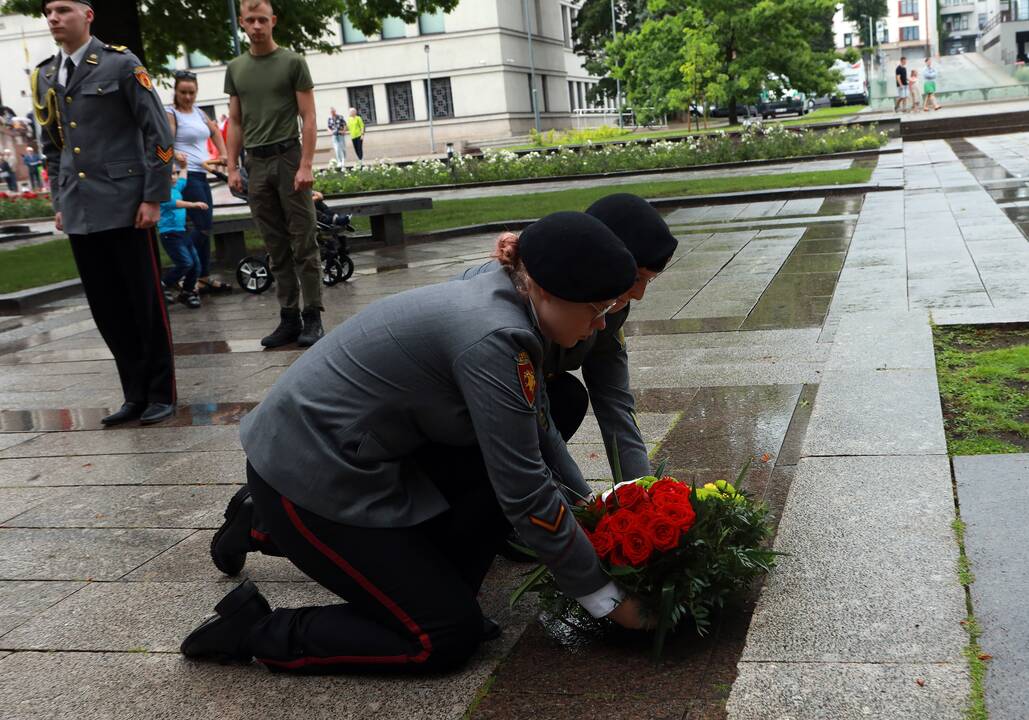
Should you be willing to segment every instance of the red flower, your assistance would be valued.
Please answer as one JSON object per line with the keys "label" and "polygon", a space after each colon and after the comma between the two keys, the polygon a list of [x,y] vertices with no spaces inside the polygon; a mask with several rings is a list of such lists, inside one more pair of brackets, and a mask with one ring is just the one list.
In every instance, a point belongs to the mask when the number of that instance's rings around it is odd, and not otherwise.
{"label": "red flower", "polygon": [[629,564],[637,567],[643,565],[649,558],[653,551],[653,544],[644,527],[638,525],[623,535],[621,543],[622,550]]}
{"label": "red flower", "polygon": [[696,516],[687,496],[665,495],[654,498],[654,503],[657,514],[678,525],[683,532],[688,531],[695,521]]}
{"label": "red flower", "polygon": [[[636,514],[630,510],[622,508],[604,517],[607,521],[606,526],[614,535],[619,536],[624,534],[638,524]],[[598,531],[602,525],[598,523]]]}
{"label": "red flower", "polygon": [[647,527],[649,536],[656,550],[663,551],[672,550],[678,546],[682,529],[678,523],[673,521],[668,516],[657,514],[651,516]]}
{"label": "red flower", "polygon": [[650,489],[650,493],[652,497],[666,494],[681,495],[688,496],[691,491],[690,487],[685,484],[666,476],[652,485]]}
{"label": "red flower", "polygon": [[616,544],[614,536],[608,530],[601,530],[598,528],[596,532],[587,534],[598,556],[602,559],[611,553]]}
{"label": "red flower", "polygon": [[612,566],[623,566],[629,564],[629,563],[623,551],[621,543],[616,542],[613,546],[610,554],[609,561]]}
{"label": "red flower", "polygon": [[[634,510],[638,510],[640,505],[650,502],[646,490],[634,483],[630,483],[616,488],[614,494],[617,498],[618,506],[625,509]],[[610,495],[608,499],[609,504],[613,503]]]}

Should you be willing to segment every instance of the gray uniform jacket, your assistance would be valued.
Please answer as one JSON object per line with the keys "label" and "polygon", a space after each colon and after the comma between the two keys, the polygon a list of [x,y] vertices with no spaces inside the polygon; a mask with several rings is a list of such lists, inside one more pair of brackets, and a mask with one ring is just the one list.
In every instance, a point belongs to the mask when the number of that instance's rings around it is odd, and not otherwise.
{"label": "gray uniform jacket", "polygon": [[540,448],[546,417],[541,415],[542,383],[538,382],[544,344],[527,303],[515,289],[507,273],[498,271],[467,282],[444,283],[404,292],[375,302],[335,329],[300,357],[278,380],[261,404],[241,422],[241,442],[250,463],[273,488],[303,508],[336,522],[365,527],[404,527],[420,523],[446,510],[448,504],[431,481],[420,473],[410,456],[427,442],[456,446],[479,445],[500,506],[524,542],[539,553],[565,592],[576,597],[587,596],[608,584],[593,547],[577,523]]}
{"label": "gray uniform jacket", "polygon": [[163,106],[145,69],[131,52],[120,46],[110,46],[93,37],[67,88],[58,85],[60,53],[42,62],[33,74],[33,92],[50,182],[52,204],[56,212],[61,212],[65,233],[80,235],[133,226],[140,202],[161,202],[169,199],[172,173],[173,139]]}
{"label": "gray uniform jacket", "polygon": [[[590,400],[609,458],[613,444],[616,439],[623,478],[627,480],[648,475],[651,471],[647,450],[636,419],[634,398],[630,388],[627,352],[622,328],[629,314],[628,304],[623,310],[606,316],[606,327],[568,350],[554,343],[547,350],[543,363],[544,379],[559,372],[581,369]],[[495,260],[465,271],[459,278],[466,279],[499,270],[501,265]]]}

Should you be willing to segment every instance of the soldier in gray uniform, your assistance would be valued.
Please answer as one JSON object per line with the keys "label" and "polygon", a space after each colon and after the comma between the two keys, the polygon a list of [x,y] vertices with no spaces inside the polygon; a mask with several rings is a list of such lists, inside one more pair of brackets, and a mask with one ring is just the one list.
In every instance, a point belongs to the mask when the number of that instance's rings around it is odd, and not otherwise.
{"label": "soldier in gray uniform", "polygon": [[153,228],[159,217],[159,204],[170,196],[172,137],[164,110],[145,68],[126,47],[108,45],[89,34],[94,12],[89,0],[44,0],[43,11],[54,39],[61,45],[60,53],[42,62],[30,76],[36,117],[40,125],[57,228],[67,233],[94,321],[115,358],[124,396],[122,408],[102,420],[105,425],[114,425],[139,418],[143,424],[158,423],[174,414],[176,396],[170,327],[161,289]]}
{"label": "soldier in gray uniform", "polygon": [[[643,299],[648,285],[666,266],[677,248],[677,241],[658,212],[644,199],[628,193],[618,193],[601,198],[585,211],[602,221],[621,239],[636,260],[637,274],[635,283],[606,317],[606,326],[570,349],[552,344],[544,359],[543,370],[552,421],[566,442],[574,435],[583,420],[588,406],[592,405],[609,456],[616,441],[622,476],[627,479],[649,475],[651,470],[647,452],[635,414],[635,404],[629,381],[628,359],[623,328],[630,311],[630,301]],[[498,270],[502,264],[495,260],[461,274],[463,279]],[[569,372],[581,368],[585,386]],[[509,556],[519,560],[517,552],[505,551]]]}
{"label": "soldier in gray uniform", "polygon": [[641,626],[638,603],[624,599],[604,571],[543,456],[540,370],[547,344],[571,347],[603,326],[608,309],[633,285],[637,271],[631,254],[602,222],[581,213],[555,213],[524,230],[511,271],[411,290],[376,302],[331,332],[286,371],[259,406],[241,423],[241,440],[248,459],[248,497],[238,504],[238,518],[256,515],[281,552],[308,575],[346,600],[346,604],[272,611],[251,581],[245,581],[220,602],[213,617],[184,639],[182,653],[193,658],[248,661],[252,656],[273,670],[310,673],[366,671],[429,672],[459,667],[497,627],[486,624],[475,597],[506,531],[512,524],[552,571],[563,589],[593,613],[632,627]]}

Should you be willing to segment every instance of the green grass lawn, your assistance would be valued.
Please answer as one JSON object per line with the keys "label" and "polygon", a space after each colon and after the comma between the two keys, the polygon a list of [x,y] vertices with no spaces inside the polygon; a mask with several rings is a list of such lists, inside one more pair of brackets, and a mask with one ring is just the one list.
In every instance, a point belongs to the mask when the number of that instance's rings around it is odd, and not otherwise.
{"label": "green grass lawn", "polygon": [[[516,194],[482,198],[436,201],[433,209],[404,213],[405,232],[414,234],[482,223],[536,218],[560,210],[583,210],[596,200],[615,190],[634,193],[649,198],[695,195],[869,182],[872,168],[863,167],[841,170],[714,178],[680,181],[656,181],[526,194]],[[54,240],[42,244],[0,251],[0,294],[74,278],[76,273],[68,240]],[[263,243],[256,232],[247,232],[246,245],[255,250],[263,249]],[[368,217],[354,218],[354,225],[359,232],[368,232],[371,226]],[[167,266],[169,261],[161,250],[162,264]]]}
{"label": "green grass lawn", "polygon": [[[791,115],[788,119],[763,121],[769,124],[775,123],[790,127],[823,123],[844,120],[864,110],[866,106],[821,107],[802,117]],[[595,144],[600,144],[614,142],[624,142],[628,140],[658,139],[672,137],[679,137],[687,135],[712,133],[720,131],[732,132],[741,130],[744,126],[737,124],[697,129],[692,129],[688,132],[683,128],[655,131],[628,132],[622,137],[601,141],[596,141]],[[538,145],[527,144],[502,148],[506,150],[513,151],[540,149]],[[546,145],[546,147],[558,147],[560,143]]]}
{"label": "green grass lawn", "polygon": [[937,368],[949,453],[953,455],[968,455],[1029,452],[1029,327],[1003,329],[968,326],[934,328]]}

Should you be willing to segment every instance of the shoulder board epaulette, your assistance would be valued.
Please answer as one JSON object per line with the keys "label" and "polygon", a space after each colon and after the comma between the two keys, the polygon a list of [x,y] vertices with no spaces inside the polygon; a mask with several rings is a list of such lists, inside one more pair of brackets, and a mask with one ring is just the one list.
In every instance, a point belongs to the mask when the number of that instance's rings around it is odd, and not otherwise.
{"label": "shoulder board epaulette", "polygon": [[53,55],[49,57],[38,63],[36,67],[41,67],[47,64],[52,62],[56,57],[56,55]]}
{"label": "shoulder board epaulette", "polygon": [[129,52],[129,48],[123,45],[109,45],[104,45],[104,49],[107,50],[121,53],[125,53]]}

